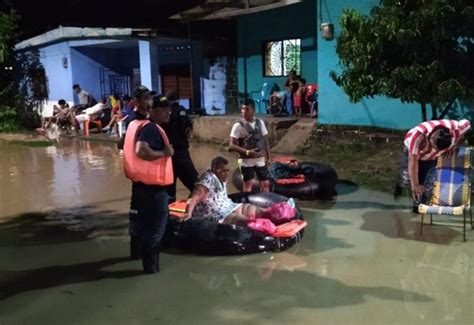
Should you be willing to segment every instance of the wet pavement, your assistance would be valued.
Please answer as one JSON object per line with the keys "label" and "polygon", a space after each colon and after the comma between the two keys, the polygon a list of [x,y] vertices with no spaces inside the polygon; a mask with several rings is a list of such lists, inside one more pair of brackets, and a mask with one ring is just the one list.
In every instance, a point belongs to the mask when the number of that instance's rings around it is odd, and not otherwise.
{"label": "wet pavement", "polygon": [[[418,234],[419,220],[408,211],[409,201],[396,202],[387,194],[371,191],[346,182],[338,186],[339,195],[335,201],[302,203],[304,214],[309,223],[304,239],[288,251],[244,256],[210,257],[165,253],[162,257],[162,270],[158,275],[142,276],[140,263],[128,260],[127,215],[131,185],[123,175],[120,154],[113,144],[66,138],[57,146],[34,148],[0,141],[0,324],[143,324],[364,324],[473,323],[474,231],[468,231],[468,241],[463,244],[461,227],[426,226],[422,237]],[[194,144],[192,154],[199,171],[205,171],[211,158],[217,155],[233,157],[219,147]],[[187,193],[181,188],[179,195],[185,197]]]}

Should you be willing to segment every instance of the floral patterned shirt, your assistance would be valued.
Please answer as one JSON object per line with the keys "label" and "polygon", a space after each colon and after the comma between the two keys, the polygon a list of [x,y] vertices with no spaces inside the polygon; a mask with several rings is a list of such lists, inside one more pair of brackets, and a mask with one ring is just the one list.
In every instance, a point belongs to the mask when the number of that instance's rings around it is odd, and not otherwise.
{"label": "floral patterned shirt", "polygon": [[240,204],[235,203],[230,199],[228,197],[226,184],[221,182],[214,173],[208,171],[201,175],[196,184],[203,186],[209,191],[206,199],[196,205],[193,211],[193,218],[203,218],[218,222],[221,221],[240,206]]}

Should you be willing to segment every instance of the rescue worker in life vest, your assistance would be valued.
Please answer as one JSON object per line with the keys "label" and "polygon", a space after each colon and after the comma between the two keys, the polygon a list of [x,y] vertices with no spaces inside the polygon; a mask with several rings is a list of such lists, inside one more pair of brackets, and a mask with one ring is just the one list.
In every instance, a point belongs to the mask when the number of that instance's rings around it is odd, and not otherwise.
{"label": "rescue worker in life vest", "polygon": [[189,137],[192,130],[192,124],[184,107],[179,104],[178,99],[178,94],[173,90],[168,90],[165,95],[170,102],[171,116],[169,122],[163,125],[163,128],[168,136],[171,144],[172,144],[175,151],[173,158],[174,180],[173,184],[168,187],[168,193],[170,197],[170,202],[176,201],[176,182],[177,177],[191,193],[195,184],[198,180],[198,173],[192,161],[189,151]]}
{"label": "rescue worker in life vest", "polygon": [[255,105],[253,100],[247,99],[243,104],[241,110],[243,118],[233,125],[230,136],[229,150],[239,153],[241,161],[241,170],[243,177],[243,192],[251,192],[252,188],[252,181],[256,174],[257,178],[260,183],[260,190],[263,192],[269,192],[270,184],[268,174],[267,164],[271,163],[270,151],[267,137],[268,133],[265,124],[262,120],[255,117]]}
{"label": "rescue worker in life vest", "polygon": [[132,193],[130,215],[130,237],[135,240],[135,247],[131,247],[135,257],[141,256],[144,273],[154,273],[159,272],[159,246],[165,231],[168,215],[168,199],[167,186],[173,183],[172,157],[174,150],[160,124],[168,123],[170,115],[169,104],[165,96],[153,96],[148,111],[149,120],[134,120],[129,124],[125,139],[124,150],[124,166],[126,177],[132,180]]}

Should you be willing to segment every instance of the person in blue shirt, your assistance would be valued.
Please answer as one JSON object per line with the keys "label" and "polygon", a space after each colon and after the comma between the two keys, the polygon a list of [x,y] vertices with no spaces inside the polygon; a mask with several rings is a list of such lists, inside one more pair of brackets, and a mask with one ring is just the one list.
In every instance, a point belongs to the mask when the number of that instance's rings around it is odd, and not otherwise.
{"label": "person in blue shirt", "polygon": [[[136,119],[141,120],[146,119],[148,111],[150,98],[151,98],[150,92],[148,88],[142,85],[140,85],[133,89],[132,93],[133,101],[135,105],[134,109],[128,114],[126,118],[123,122],[126,129],[131,122]],[[125,134],[119,141],[117,145],[118,149],[122,150],[124,145]]]}
{"label": "person in blue shirt", "polygon": [[135,104],[131,97],[127,95],[124,95],[122,99],[124,103],[124,106],[122,111],[122,115],[125,117],[131,114],[132,113],[135,106]]}

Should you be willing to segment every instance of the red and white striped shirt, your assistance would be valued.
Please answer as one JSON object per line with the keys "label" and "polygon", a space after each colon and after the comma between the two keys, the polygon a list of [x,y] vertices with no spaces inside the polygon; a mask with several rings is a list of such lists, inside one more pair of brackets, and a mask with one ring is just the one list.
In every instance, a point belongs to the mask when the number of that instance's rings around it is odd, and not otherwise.
{"label": "red and white striped shirt", "polygon": [[[404,140],[404,144],[407,148],[409,153],[415,155],[419,155],[421,160],[434,160],[448,150],[456,145],[457,143],[470,128],[470,121],[464,119],[460,121],[450,120],[444,119],[446,120],[435,120],[424,122],[409,131],[406,135]],[[440,151],[432,147],[431,143],[428,139],[433,130],[438,126],[443,126],[449,129],[452,137],[452,143],[450,147]]]}

